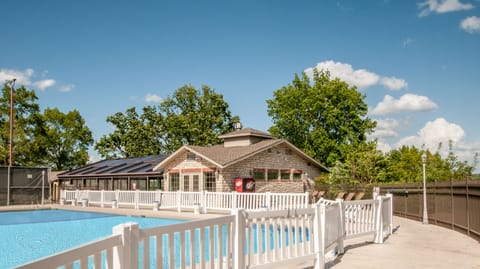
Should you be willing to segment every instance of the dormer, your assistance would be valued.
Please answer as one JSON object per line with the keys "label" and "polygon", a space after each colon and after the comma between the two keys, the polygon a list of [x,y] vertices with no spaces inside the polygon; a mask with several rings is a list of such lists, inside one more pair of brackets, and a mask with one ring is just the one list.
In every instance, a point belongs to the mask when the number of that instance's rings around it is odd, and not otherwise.
{"label": "dormer", "polygon": [[226,134],[219,136],[219,138],[224,140],[224,147],[237,147],[248,146],[265,140],[277,138],[265,132],[264,132],[250,128],[243,129],[237,129],[236,131]]}

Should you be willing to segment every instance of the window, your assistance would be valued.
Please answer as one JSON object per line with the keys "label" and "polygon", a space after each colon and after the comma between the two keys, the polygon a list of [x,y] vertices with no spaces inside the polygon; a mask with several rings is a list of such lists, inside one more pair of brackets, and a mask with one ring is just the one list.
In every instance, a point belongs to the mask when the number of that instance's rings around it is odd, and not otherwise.
{"label": "window", "polygon": [[280,172],[280,178],[283,180],[289,180],[290,178],[290,170],[286,169],[282,169]]}
{"label": "window", "polygon": [[193,191],[199,191],[199,175],[193,175]]}
{"label": "window", "polygon": [[146,179],[144,178],[132,178],[130,182],[131,186],[130,185],[131,190],[146,190]]}
{"label": "window", "polygon": [[265,169],[254,169],[253,172],[253,176],[255,180],[262,179],[263,181],[266,177],[265,176]]}
{"label": "window", "polygon": [[110,180],[109,178],[101,178],[98,180],[99,186],[99,190],[109,190]]}
{"label": "window", "polygon": [[300,180],[302,177],[302,171],[300,170],[295,170],[291,173],[293,173],[293,179],[296,180]]}
{"label": "window", "polygon": [[163,190],[163,179],[159,178],[150,178],[149,181],[149,189],[152,190]]}
{"label": "window", "polygon": [[184,175],[183,184],[183,190],[186,191],[190,191],[189,184],[190,180],[190,176],[188,175]]}
{"label": "window", "polygon": [[273,180],[278,179],[278,172],[280,172],[276,169],[268,169],[268,180]]}
{"label": "window", "polygon": [[204,175],[204,190],[209,191],[216,191],[216,182],[215,173],[213,172],[205,172]]}
{"label": "window", "polygon": [[169,191],[178,191],[180,189],[179,178],[179,173],[172,173],[170,174],[169,175]]}

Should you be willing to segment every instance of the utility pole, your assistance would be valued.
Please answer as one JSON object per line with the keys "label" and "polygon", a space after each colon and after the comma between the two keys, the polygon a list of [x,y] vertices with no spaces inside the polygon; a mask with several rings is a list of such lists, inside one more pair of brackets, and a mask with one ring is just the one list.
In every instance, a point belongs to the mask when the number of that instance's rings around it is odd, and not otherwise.
{"label": "utility pole", "polygon": [[16,78],[14,78],[11,80],[6,82],[10,84],[10,122],[9,143],[9,158],[7,181],[7,206],[10,205],[10,195],[11,175],[11,171],[13,164],[13,145],[14,123],[14,89]]}

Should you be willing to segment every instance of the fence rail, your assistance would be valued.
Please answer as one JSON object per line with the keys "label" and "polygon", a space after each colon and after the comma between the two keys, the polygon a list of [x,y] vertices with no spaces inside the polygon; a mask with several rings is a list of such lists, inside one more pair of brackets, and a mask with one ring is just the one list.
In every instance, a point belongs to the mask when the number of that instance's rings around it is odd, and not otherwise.
{"label": "fence rail", "polygon": [[238,209],[253,210],[279,210],[309,207],[309,193],[249,193],[227,192],[187,192],[179,191],[175,192],[159,191],[122,191],[68,190],[61,190],[61,201],[64,203],[70,203],[74,205],[81,203],[99,206],[126,207],[132,208],[175,209],[179,211],[183,209],[192,209],[199,208],[204,212],[209,209],[218,210],[227,210],[229,211]]}
{"label": "fence rail", "polygon": [[[480,201],[480,181],[474,181],[468,180],[466,181],[434,182],[428,183],[426,188],[427,196],[427,210],[429,223],[452,229],[464,233],[480,242]],[[397,185],[384,185],[380,186],[381,193],[393,193],[393,214],[412,219],[421,221],[423,214],[423,184],[399,184]]]}
{"label": "fence rail", "polygon": [[[231,215],[202,220],[145,229],[140,229],[136,223],[127,223],[113,227],[112,236],[17,267],[22,269],[43,268],[92,268],[105,268],[122,269],[129,268],[231,268],[235,269],[246,268],[258,269],[282,266],[287,267],[293,265],[318,269],[325,268],[328,253],[343,253],[345,239],[365,233],[373,233],[375,243],[383,243],[384,238],[392,233],[392,195],[377,196],[374,200],[363,201],[321,200],[314,205],[304,208],[273,210],[253,210],[235,209]],[[122,199],[141,206],[142,202],[160,198],[158,193],[147,192],[141,195],[137,192],[125,192]],[[174,197],[176,202],[188,201],[188,206],[192,199],[186,194],[164,193],[167,205]],[[239,197],[229,196],[222,192],[224,197],[230,197],[230,204],[235,204]],[[81,197],[99,197],[98,193],[82,193]],[[255,204],[251,197],[264,199],[268,196],[250,196],[245,199]],[[209,199],[207,195],[192,194],[200,199]],[[71,193],[65,193],[65,197],[72,197]],[[100,198],[111,194],[101,193]],[[226,206],[220,203],[217,207]],[[290,200],[287,204],[294,203]]]}

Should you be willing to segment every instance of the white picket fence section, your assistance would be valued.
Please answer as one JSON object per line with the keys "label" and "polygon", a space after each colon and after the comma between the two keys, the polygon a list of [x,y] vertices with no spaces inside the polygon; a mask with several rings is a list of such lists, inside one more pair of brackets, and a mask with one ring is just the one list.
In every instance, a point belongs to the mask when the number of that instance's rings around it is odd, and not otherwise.
{"label": "white picket fence section", "polygon": [[[231,215],[202,220],[145,229],[139,229],[138,224],[128,223],[113,227],[113,234],[109,237],[20,266],[21,269],[45,268],[107,268],[111,269],[150,268],[226,268],[239,269],[248,268],[257,269],[297,266],[318,269],[325,268],[326,263],[344,250],[344,240],[358,235],[373,234],[375,243],[381,243],[392,231],[392,195],[379,196],[372,200],[363,201],[323,200],[307,208],[275,210],[253,210],[235,209]],[[141,199],[149,200],[156,199],[175,206],[178,200],[192,202],[192,197],[169,193],[161,197],[146,193],[144,197],[126,192],[122,199],[130,201]],[[230,200],[230,204],[217,204],[218,209],[238,202],[238,196],[236,200]],[[205,195],[196,198],[208,200],[212,197]]]}
{"label": "white picket fence section", "polygon": [[254,210],[279,210],[309,207],[309,193],[249,193],[227,192],[188,192],[178,191],[174,192],[162,191],[122,191],[118,190],[114,191],[76,190],[61,190],[61,202],[76,205],[81,203],[85,206],[92,205],[103,207],[105,206],[131,208],[139,209],[142,208],[152,208],[156,210],[163,209],[178,209],[176,210],[201,208],[204,213],[209,209],[218,210],[227,210],[229,211],[237,209]]}

